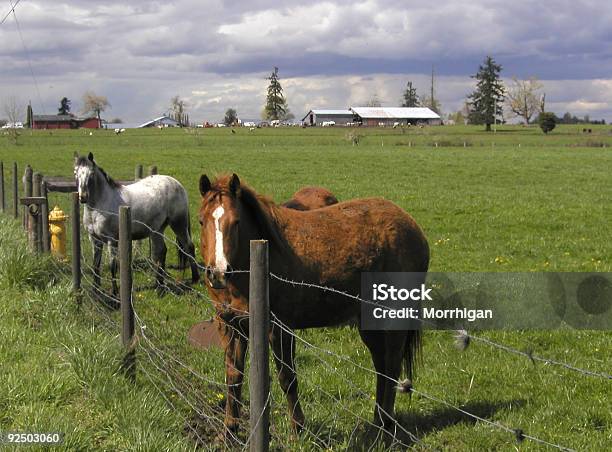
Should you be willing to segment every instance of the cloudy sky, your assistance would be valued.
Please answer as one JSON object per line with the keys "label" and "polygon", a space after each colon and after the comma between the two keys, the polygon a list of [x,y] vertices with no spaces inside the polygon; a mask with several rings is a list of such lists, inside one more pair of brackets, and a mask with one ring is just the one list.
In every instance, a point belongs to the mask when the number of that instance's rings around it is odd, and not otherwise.
{"label": "cloudy sky", "polygon": [[[178,94],[187,101],[192,121],[219,121],[228,107],[236,108],[240,117],[258,119],[265,100],[266,76],[277,65],[291,111],[300,119],[310,108],[341,108],[365,103],[375,95],[386,106],[398,106],[406,82],[411,79],[421,95],[427,93],[432,65],[436,74],[436,93],[446,114],[459,109],[473,85],[471,76],[488,53],[503,66],[503,78],[537,76],[543,83],[548,98],[547,109],[612,120],[612,9],[600,1],[582,0],[516,1],[487,0],[423,2],[419,0],[311,1],[253,0],[249,1],[205,0],[151,1],[21,0],[15,9],[17,20],[10,14],[0,28],[0,98],[15,96],[25,102],[31,99],[35,112],[55,113],[61,97],[66,96],[73,101],[73,110],[79,110],[81,96],[87,89],[108,97],[112,107],[105,117],[119,117],[128,123],[139,123],[167,111],[171,97]],[[0,21],[17,0],[0,0]]]}

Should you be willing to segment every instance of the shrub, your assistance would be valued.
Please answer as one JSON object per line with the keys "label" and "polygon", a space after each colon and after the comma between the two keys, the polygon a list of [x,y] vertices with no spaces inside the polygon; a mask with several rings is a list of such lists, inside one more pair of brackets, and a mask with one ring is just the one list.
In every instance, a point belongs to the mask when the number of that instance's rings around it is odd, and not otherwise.
{"label": "shrub", "polygon": [[545,134],[551,131],[556,127],[557,119],[556,115],[551,112],[542,112],[539,116],[538,120],[540,127]]}
{"label": "shrub", "polygon": [[346,138],[353,146],[359,145],[360,139],[364,136],[360,134],[353,130],[352,132],[347,133]]}

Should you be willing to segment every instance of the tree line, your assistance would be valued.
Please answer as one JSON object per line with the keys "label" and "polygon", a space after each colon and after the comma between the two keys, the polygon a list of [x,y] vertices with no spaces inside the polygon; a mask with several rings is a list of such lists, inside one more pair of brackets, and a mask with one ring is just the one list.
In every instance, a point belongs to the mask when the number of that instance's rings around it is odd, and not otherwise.
{"label": "tree line", "polygon": [[[581,119],[567,112],[561,117],[557,117],[553,112],[546,111],[546,94],[543,90],[543,86],[536,77],[531,77],[525,80],[513,77],[509,85],[505,85],[501,78],[502,66],[495,62],[493,57],[487,56],[476,73],[472,78],[476,79],[476,86],[474,91],[468,95],[462,109],[448,115],[448,118],[458,124],[465,124],[485,125],[486,130],[490,131],[493,124],[506,122],[504,107],[508,112],[508,117],[517,118],[526,125],[537,123],[546,133],[554,128],[555,124],[605,124],[605,120],[591,120],[588,114]],[[440,114],[439,103],[433,98],[433,71],[430,97],[421,101],[411,81],[408,82],[402,98],[402,106],[411,107],[426,106]]]}
{"label": "tree line", "polygon": [[[484,125],[486,130],[490,131],[493,124],[506,122],[505,107],[509,117],[518,118],[525,124],[546,122],[548,131],[556,124],[605,124],[605,120],[591,120],[588,114],[581,118],[566,112],[561,118],[545,110],[546,95],[543,91],[543,86],[535,76],[523,81],[515,76],[507,87],[501,79],[502,66],[495,61],[493,57],[487,56],[472,77],[476,80],[475,90],[467,95],[463,108],[447,115],[447,119],[459,124]],[[261,113],[262,119],[269,121],[289,121],[295,118],[289,107],[280,80],[278,67],[274,67],[269,77],[265,104]],[[435,95],[435,85],[434,70],[432,66],[430,91],[427,95],[419,95],[412,81],[408,81],[401,99],[401,107],[428,107],[442,117],[442,107]],[[82,114],[91,114],[101,121],[101,113],[112,107],[106,97],[98,95],[92,91],[86,91],[82,97]],[[177,94],[171,100],[166,114],[182,127],[193,127],[187,112],[188,103]],[[16,122],[13,118],[20,118],[22,110],[10,99],[5,102],[4,109],[9,121]],[[226,112],[223,122],[229,126],[239,123],[238,114],[235,108],[229,108]],[[66,97],[62,97],[57,114],[72,115],[72,101]],[[382,105],[380,101],[375,94],[365,106],[378,107]],[[28,105],[26,115],[26,128],[32,124],[32,107]],[[110,123],[121,123],[121,118],[113,118]]]}

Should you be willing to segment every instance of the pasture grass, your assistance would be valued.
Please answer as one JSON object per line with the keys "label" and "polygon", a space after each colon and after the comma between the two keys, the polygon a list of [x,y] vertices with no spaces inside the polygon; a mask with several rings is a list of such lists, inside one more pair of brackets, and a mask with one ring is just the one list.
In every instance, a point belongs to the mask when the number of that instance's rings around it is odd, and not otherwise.
{"label": "pasture grass", "polygon": [[[157,165],[161,173],[175,176],[189,191],[194,235],[197,242],[198,175],[233,171],[259,191],[282,202],[303,185],[324,185],[340,199],[383,195],[411,213],[427,234],[432,251],[431,271],[610,271],[612,135],[610,126],[592,126],[593,134],[583,134],[581,126],[560,126],[546,137],[536,128],[502,126],[495,135],[472,127],[434,127],[422,129],[359,129],[360,144],[353,147],[345,129],[247,129],[146,130],[130,130],[116,137],[111,131],[26,131],[16,146],[0,139],[0,158],[5,164],[6,189],[11,194],[7,169],[17,160],[21,172],[27,162],[45,175],[72,176],[72,152],[94,152],[98,163],[117,179],[130,179],[136,164]],[[30,256],[15,221],[2,219],[0,223],[1,345],[0,430],[63,431],[67,449],[144,450],[186,450],[195,447],[187,425],[195,425],[206,441],[213,436],[205,422],[195,420],[194,408],[217,404],[222,396],[223,370],[221,351],[196,351],[186,343],[186,331],[193,323],[211,316],[210,303],[194,295],[157,297],[151,289],[136,292],[135,305],[147,335],[158,348],[190,366],[208,381],[198,379],[166,355],[165,362],[148,358],[152,348],[141,337],[136,384],[130,383],[119,370],[123,353],[118,339],[117,314],[86,300],[78,308],[73,301],[62,263]],[[578,450],[606,450],[612,446],[611,382],[544,365],[476,343],[459,353],[449,332],[427,332],[415,387],[484,418],[524,430],[528,434]],[[300,331],[301,338],[346,359],[339,359],[299,343],[297,361],[301,399],[310,433],[296,439],[289,431],[284,399],[274,378],[272,384],[273,450],[368,450],[374,436],[366,424],[372,416],[375,377],[367,370],[372,368],[369,355],[354,328]],[[450,450],[538,450],[533,442],[516,443],[512,435],[471,419],[448,406],[416,396],[399,395],[396,407],[402,425],[424,442],[414,447]],[[606,331],[485,331],[479,334],[514,347],[595,371],[611,373],[612,365],[612,335]],[[50,200],[69,210],[69,198],[53,194]],[[151,274],[137,274],[136,285],[151,283]],[[136,257],[146,261],[147,245],[135,250]],[[176,252],[169,250],[170,262],[176,262]]]}

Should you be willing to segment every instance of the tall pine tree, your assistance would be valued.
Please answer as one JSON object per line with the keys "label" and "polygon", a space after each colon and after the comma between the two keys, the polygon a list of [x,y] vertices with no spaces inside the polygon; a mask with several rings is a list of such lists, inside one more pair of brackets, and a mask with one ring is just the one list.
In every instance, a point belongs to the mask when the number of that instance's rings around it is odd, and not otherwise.
{"label": "tall pine tree", "polygon": [[413,86],[412,81],[408,81],[406,89],[404,92],[403,97],[402,107],[419,107],[419,99],[416,90]]}
{"label": "tall pine tree", "polygon": [[283,94],[283,89],[279,81],[278,72],[278,67],[274,67],[274,70],[268,78],[267,78],[270,82],[267,89],[267,93],[266,104],[264,110],[264,119],[271,120],[282,120],[288,117],[289,111],[286,100]]}
{"label": "tall pine tree", "polygon": [[477,81],[476,90],[469,96],[470,112],[469,117],[470,123],[477,124],[485,124],[487,132],[491,130],[491,124],[495,123],[495,118],[502,113],[505,89],[500,77],[502,66],[496,63],[492,57],[487,56],[482,65],[480,65],[477,74],[473,76]]}

